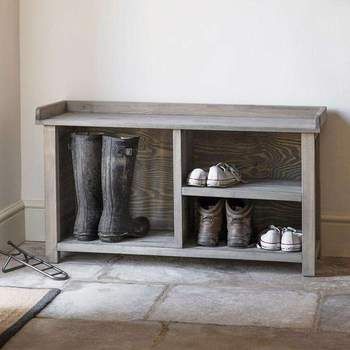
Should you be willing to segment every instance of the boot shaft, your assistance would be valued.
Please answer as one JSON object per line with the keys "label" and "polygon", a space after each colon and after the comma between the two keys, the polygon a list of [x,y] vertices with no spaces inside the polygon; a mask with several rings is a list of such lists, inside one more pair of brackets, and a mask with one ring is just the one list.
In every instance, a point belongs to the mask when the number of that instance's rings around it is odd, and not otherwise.
{"label": "boot shaft", "polygon": [[214,198],[202,198],[198,200],[199,227],[198,238],[198,244],[205,246],[213,246],[217,245],[219,240],[219,236],[222,230],[223,220],[223,216],[224,200],[218,200]]}
{"label": "boot shaft", "polygon": [[252,225],[251,221],[252,213],[252,206],[250,202],[241,200],[227,200],[226,203],[227,230],[227,242],[228,246],[235,247],[247,247],[250,243],[252,232]]}
{"label": "boot shaft", "polygon": [[99,225],[99,235],[101,240],[108,241],[118,241],[130,231],[130,224],[129,201],[137,152],[139,137],[120,137],[107,135],[103,136],[102,147],[101,172],[103,200],[103,210]]}
{"label": "boot shaft", "polygon": [[74,235],[81,240],[89,240],[96,239],[99,220],[102,210],[101,174],[101,161],[102,135],[97,133],[73,133],[71,136],[71,145],[72,159],[77,205],[77,211],[74,229]]}

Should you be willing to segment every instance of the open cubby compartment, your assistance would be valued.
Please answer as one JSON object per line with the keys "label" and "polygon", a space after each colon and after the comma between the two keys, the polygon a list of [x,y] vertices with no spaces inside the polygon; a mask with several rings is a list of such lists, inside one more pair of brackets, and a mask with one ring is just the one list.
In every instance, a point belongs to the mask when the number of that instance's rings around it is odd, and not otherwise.
{"label": "open cubby compartment", "polygon": [[81,244],[89,245],[96,244],[116,245],[121,246],[125,245],[159,247],[175,247],[173,211],[173,176],[172,169],[173,165],[172,152],[172,131],[159,129],[94,128],[74,127],[58,127],[59,160],[59,192],[60,204],[59,208],[60,222],[59,228],[61,241],[68,242],[73,239],[72,235],[76,209],[76,198],[73,174],[71,151],[69,146],[72,132],[87,131],[110,132],[117,134],[128,134],[140,137],[134,173],[130,202],[131,217],[144,216],[149,219],[151,228],[149,234],[143,238],[130,238],[118,243],[103,243],[97,240],[92,242],[81,242]]}
{"label": "open cubby compartment", "polygon": [[[262,229],[271,224],[282,226],[290,226],[301,229],[302,225],[302,216],[301,205],[302,197],[301,174],[301,139],[300,134],[294,133],[219,131],[183,131],[181,135],[183,148],[182,171],[182,194],[184,211],[184,242],[192,246],[196,245],[197,232],[196,223],[196,197],[203,197],[240,198],[252,200],[254,205],[253,218],[253,229],[255,237]],[[196,167],[206,169],[220,162],[225,162],[236,165],[240,171],[243,179],[248,182],[227,188],[194,187],[186,185],[186,179],[189,172]],[[200,248],[202,249],[218,249],[222,248]],[[301,259],[300,253],[296,261]]]}

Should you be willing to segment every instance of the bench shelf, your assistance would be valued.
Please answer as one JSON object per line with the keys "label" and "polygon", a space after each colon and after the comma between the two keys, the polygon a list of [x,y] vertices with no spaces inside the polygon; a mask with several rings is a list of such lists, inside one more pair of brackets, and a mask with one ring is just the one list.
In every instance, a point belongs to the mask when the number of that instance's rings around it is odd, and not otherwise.
{"label": "bench shelf", "polygon": [[266,181],[261,181],[249,182],[246,184],[242,184],[229,188],[214,188],[200,187],[182,186],[182,192],[183,196],[211,197],[232,198],[241,198],[252,199],[271,200],[288,201],[301,202],[302,198],[302,189],[300,181],[272,180],[268,180]]}
{"label": "bench shelf", "polygon": [[[46,254],[50,261],[57,262],[61,252],[81,252],[127,254],[269,261],[301,263],[304,276],[315,276],[316,246],[320,236],[319,134],[326,117],[326,107],[302,107],[153,103],[66,101],[62,101],[36,109],[36,122],[44,126],[46,224]],[[145,215],[149,218],[152,230],[147,237],[125,240],[119,243],[79,242],[71,237],[75,214],[75,193],[71,157],[69,149],[70,135],[73,131],[92,130],[112,130],[140,135],[139,152],[137,158],[130,207],[133,216]],[[253,247],[245,249],[228,248],[224,242],[217,247],[201,247],[196,245],[195,212],[195,197],[245,198],[254,202],[254,232],[270,224],[299,227],[303,230],[303,250],[299,253],[269,252]],[[186,187],[186,178],[189,171],[196,167],[206,168],[220,161],[226,161],[238,166],[247,182],[230,188]]]}

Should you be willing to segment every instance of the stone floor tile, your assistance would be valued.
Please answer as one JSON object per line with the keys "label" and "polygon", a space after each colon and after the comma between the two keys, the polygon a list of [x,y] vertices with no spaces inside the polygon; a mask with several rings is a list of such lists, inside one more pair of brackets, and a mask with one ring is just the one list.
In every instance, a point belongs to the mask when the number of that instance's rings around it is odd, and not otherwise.
{"label": "stone floor tile", "polygon": [[185,324],[177,323],[179,324],[170,324],[168,330],[161,341],[158,341],[155,345],[154,349],[159,350],[170,350],[174,349],[189,350],[230,350],[234,349],[245,350],[298,350],[302,349],[315,350],[344,350],[350,348],[350,335],[346,334],[323,333],[318,333],[284,329],[268,328],[246,327],[234,327],[207,325]]}
{"label": "stone floor tile", "polygon": [[94,264],[104,264],[109,262],[110,260],[119,258],[118,257],[118,255],[109,254],[81,253],[62,253],[62,256],[60,261],[63,263],[73,263]]}
{"label": "stone floor tile", "polygon": [[272,327],[305,328],[311,328],[313,324],[317,303],[318,296],[316,294],[299,291],[264,290],[221,287],[181,286],[176,286],[170,290],[165,299],[154,308],[153,312],[150,316],[151,320],[186,322],[231,325],[262,326]]}
{"label": "stone floor tile", "polygon": [[333,331],[348,332],[350,333],[350,294],[345,295],[336,295],[326,296],[322,302],[320,309],[320,328],[323,330]]}
{"label": "stone floor tile", "polygon": [[75,349],[94,350],[114,350],[118,349],[123,350],[147,350],[151,348],[154,340],[160,332],[161,326],[159,323],[147,322],[117,322],[74,320],[65,320],[36,318],[32,320],[16,335],[3,347],[3,350],[67,350]]}
{"label": "stone floor tile", "polygon": [[245,271],[251,278],[254,281],[259,285],[280,288],[298,289],[303,288],[303,278],[301,269],[301,265],[292,263],[283,263],[261,262],[240,262],[239,268]]}
{"label": "stone floor tile", "polygon": [[151,283],[186,284],[235,285],[243,283],[249,284],[250,279],[249,275],[237,269],[232,261],[205,260],[201,259],[188,259],[153,257],[129,256],[125,256],[119,260],[110,263],[106,271],[99,278],[100,280],[109,281],[117,280],[142,282]]}
{"label": "stone floor tile", "polygon": [[142,320],[157,298],[162,292],[164,287],[159,285],[155,286],[136,284],[102,283],[92,283],[71,281],[60,295],[44,310],[40,313],[40,317],[74,319],[101,320],[117,320],[121,321],[130,320]]}
{"label": "stone floor tile", "polygon": [[99,349],[146,350],[152,349],[159,350],[230,350],[234,349],[247,350],[297,350],[301,349],[316,350],[342,350],[349,349],[350,343],[350,335],[345,333],[323,332],[309,332],[285,329],[207,325],[172,323],[165,325],[155,322],[118,322],[75,320],[64,320],[37,318],[32,320],[4,346],[3,350],[61,350],[74,349],[95,350]]}
{"label": "stone floor tile", "polygon": [[305,290],[322,292],[328,294],[337,293],[335,294],[343,293],[350,294],[350,277],[340,276],[331,276],[329,277],[320,277],[304,278],[303,282]]}
{"label": "stone floor tile", "polygon": [[27,267],[17,270],[6,273],[0,272],[0,286],[26,287],[33,288],[56,288],[61,289],[68,281],[56,281],[49,278],[43,276],[39,273]]}
{"label": "stone floor tile", "polygon": [[77,263],[70,263],[64,262],[57,265],[57,266],[64,271],[67,272],[71,279],[75,280],[86,281],[96,281],[99,274],[104,270],[104,266],[98,263],[93,264]]}

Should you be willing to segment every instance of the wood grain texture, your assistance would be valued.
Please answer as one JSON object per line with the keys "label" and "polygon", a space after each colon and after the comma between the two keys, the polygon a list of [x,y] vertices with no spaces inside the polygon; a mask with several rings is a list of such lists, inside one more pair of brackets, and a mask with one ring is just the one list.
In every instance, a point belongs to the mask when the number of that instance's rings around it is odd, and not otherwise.
{"label": "wood grain texture", "polygon": [[303,192],[302,211],[303,250],[302,252],[303,258],[303,265],[302,267],[304,276],[315,276],[316,254],[316,230],[317,226],[316,217],[316,212],[317,208],[316,201],[316,183],[315,168],[316,164],[315,147],[315,136],[312,134],[302,134],[301,142],[302,148],[302,188]]}
{"label": "wood grain texture", "polygon": [[241,184],[228,188],[193,187],[189,186],[183,186],[182,193],[185,196],[209,197],[230,198],[235,198],[258,199],[269,200],[292,201],[301,202],[302,196],[301,182],[297,181],[275,180],[268,180],[264,181],[258,181]]}
{"label": "wood grain texture", "polygon": [[[140,136],[138,152],[135,166],[133,183],[130,201],[130,210],[132,217],[145,216],[150,220],[151,229],[156,230],[174,230],[173,217],[173,200],[172,147],[172,134],[170,130],[122,129],[98,128],[88,128],[93,132],[100,132],[113,133],[121,135],[131,135]],[[87,128],[80,128],[60,127],[60,170],[61,182],[65,185],[60,187],[61,195],[65,210],[61,213],[63,225],[61,230],[63,238],[71,235],[73,229],[76,204],[75,203],[75,192],[72,167],[71,153],[69,149],[70,135],[73,131],[78,132],[87,131]]]}
{"label": "wood grain texture", "polygon": [[286,227],[289,226],[293,227],[297,229],[301,229],[302,225],[301,215],[302,211],[301,203],[293,202],[277,201],[253,200],[253,204],[254,208],[253,213],[253,225],[255,233],[259,233],[268,226],[272,224],[276,226]]}
{"label": "wood grain texture", "polygon": [[[320,132],[321,125],[325,121],[326,107],[304,107],[236,105],[194,104],[159,103],[116,102],[66,101],[67,113],[56,114],[46,118],[37,118],[43,125],[70,126],[110,127],[153,128],[166,129],[211,130],[252,131],[289,132]],[[45,107],[38,107],[37,115],[45,115]]]}
{"label": "wood grain texture", "polygon": [[36,109],[36,121],[39,125],[42,120],[53,117],[63,114],[67,111],[67,102],[65,101],[61,101],[54,103],[43,106]]}
{"label": "wood grain texture", "polygon": [[56,116],[41,120],[40,123],[44,125],[65,126],[109,127],[118,128],[131,128],[168,129],[197,130],[232,131],[279,132],[302,132],[319,133],[320,129],[318,125],[318,121],[311,119],[282,118],[280,119],[268,117],[251,117],[245,116],[237,117],[207,116],[185,115],[156,115],[134,114],[109,114],[69,112]]}
{"label": "wood grain texture", "polygon": [[[253,209],[252,214],[252,225],[253,231],[252,238],[252,242],[257,242],[257,238],[260,232],[270,225],[285,227],[290,226],[299,229],[302,227],[301,212],[302,214],[301,203],[284,201],[252,200]],[[198,218],[196,214],[197,203],[194,197],[189,197],[190,205],[193,209],[191,213],[190,223],[191,221],[193,223],[189,237],[190,240],[196,240],[198,232]],[[227,231],[224,222],[220,236],[220,241],[226,241],[227,237]],[[225,218],[226,214],[224,214]]]}
{"label": "wood grain texture", "polygon": [[322,233],[321,232],[322,227],[321,222],[321,201],[322,195],[321,191],[320,172],[320,144],[321,134],[319,134],[315,141],[315,173],[316,181],[315,190],[316,212],[316,240],[317,250],[316,248],[317,255],[316,253],[317,258],[321,258],[321,250],[322,246],[321,237]]}
{"label": "wood grain texture", "polygon": [[175,240],[179,248],[183,247],[185,232],[187,231],[186,214],[186,202],[182,195],[181,190],[185,171],[184,166],[185,151],[184,146],[184,140],[182,135],[183,131],[179,130],[173,130],[173,177],[174,209],[174,230]]}
{"label": "wood grain texture", "polygon": [[[65,240],[57,244],[60,251],[81,251],[176,256],[303,262],[303,274],[311,276],[315,274],[315,240],[319,235],[319,181],[316,174],[318,170],[318,145],[315,138],[326,118],[326,107],[245,106],[223,105],[111,102],[62,101],[58,103],[42,107],[37,110],[37,122],[45,124],[45,163],[48,235],[47,242],[48,254],[53,261],[58,258],[56,244],[61,238]],[[64,239],[72,234],[75,211],[75,195],[70,151],[68,147],[70,140],[70,132],[87,130],[104,131],[141,136],[130,205],[133,216],[145,216],[149,218],[153,230],[161,230],[155,235],[150,233],[149,241],[131,240],[125,244],[79,243]],[[194,247],[190,242],[195,233],[195,199],[197,195],[252,198],[254,207],[253,228],[256,235],[268,225],[302,227],[304,234],[303,252],[299,254],[267,253],[254,249],[233,250],[225,247],[212,248]],[[192,189],[183,186],[188,172],[196,167],[206,168],[221,161],[236,164],[250,184],[232,189]],[[262,189],[254,183],[261,180],[269,181],[270,185]],[[191,234],[186,238],[186,229]]]}
{"label": "wood grain texture", "polygon": [[238,117],[259,117],[264,116],[278,119],[286,117],[307,119],[316,118],[326,110],[326,107],[314,106],[282,106],[260,105],[243,105],[221,104],[180,103],[135,102],[130,102],[112,101],[108,102],[102,101],[67,101],[67,112],[73,112],[123,114],[169,115],[180,115],[215,116]]}
{"label": "wood grain texture", "polygon": [[192,157],[193,163],[192,167],[207,168],[219,162],[227,162],[236,165],[241,172],[244,179],[249,180],[266,180],[268,179],[301,181],[300,135],[288,133],[261,133],[239,132],[215,132],[197,131],[193,133],[193,153]]}
{"label": "wood grain texture", "polygon": [[71,133],[78,130],[75,128],[68,128],[60,127],[58,130],[58,138],[59,160],[58,166],[59,180],[59,199],[60,211],[59,215],[60,221],[60,235],[61,239],[67,238],[73,234],[74,223],[77,210],[77,203],[73,171],[71,147]]}
{"label": "wood grain texture", "polygon": [[301,263],[301,253],[290,253],[266,251],[257,248],[237,249],[223,246],[219,247],[200,247],[193,244],[188,244],[182,249],[178,249],[174,244],[173,236],[166,233],[152,235],[152,232],[146,241],[140,241],[137,239],[132,241],[115,244],[104,243],[100,241],[82,242],[70,239],[66,239],[58,244],[58,250],[68,252],[78,252],[101,253],[119,254],[148,255],[177,257],[227,259],[253,260],[268,261],[276,261],[296,263]]}
{"label": "wood grain texture", "polygon": [[56,244],[60,239],[60,220],[59,215],[60,211],[59,200],[59,178],[57,170],[58,168],[58,136],[56,127],[49,126],[44,128],[44,174],[45,196],[45,220],[46,242],[45,241],[46,256],[49,261],[53,263],[58,263],[59,255],[57,251]]}

